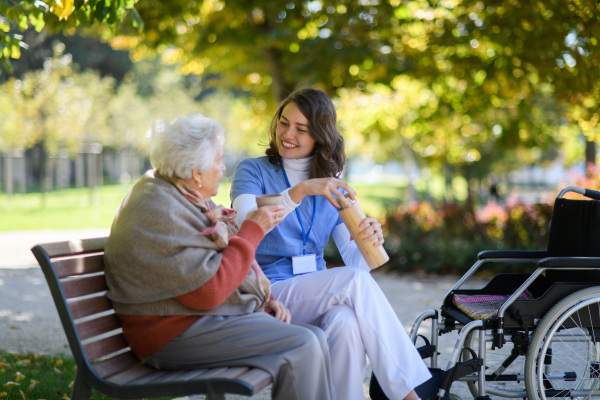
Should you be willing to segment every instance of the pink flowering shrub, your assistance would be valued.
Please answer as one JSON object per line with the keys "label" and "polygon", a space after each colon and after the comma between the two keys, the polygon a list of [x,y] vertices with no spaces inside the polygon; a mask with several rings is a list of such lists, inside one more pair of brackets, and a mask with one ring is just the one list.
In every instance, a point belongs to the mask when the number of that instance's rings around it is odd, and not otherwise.
{"label": "pink flowering shrub", "polygon": [[427,202],[419,202],[390,209],[383,223],[386,236],[385,248],[390,256],[387,268],[409,271],[423,270],[427,272],[448,273],[463,273],[477,260],[477,253],[484,250],[508,249],[515,250],[546,250],[552,209],[552,204],[527,205],[521,202],[510,202],[503,206],[494,203],[490,203],[478,209],[473,216],[464,205],[455,203],[442,203],[437,205]]}

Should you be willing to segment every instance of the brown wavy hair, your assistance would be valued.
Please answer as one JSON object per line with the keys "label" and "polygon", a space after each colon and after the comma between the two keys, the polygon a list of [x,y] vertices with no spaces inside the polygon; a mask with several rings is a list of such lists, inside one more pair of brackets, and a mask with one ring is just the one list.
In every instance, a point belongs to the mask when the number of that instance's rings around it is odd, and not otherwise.
{"label": "brown wavy hair", "polygon": [[273,164],[278,165],[281,161],[276,142],[276,130],[284,108],[291,103],[295,103],[309,122],[309,134],[315,141],[315,146],[312,153],[314,156],[308,178],[339,177],[343,170],[346,157],[344,140],[336,126],[337,116],[335,108],[329,96],[322,90],[311,88],[303,88],[292,92],[282,103],[272,119],[269,134],[269,146],[266,152],[267,159]]}

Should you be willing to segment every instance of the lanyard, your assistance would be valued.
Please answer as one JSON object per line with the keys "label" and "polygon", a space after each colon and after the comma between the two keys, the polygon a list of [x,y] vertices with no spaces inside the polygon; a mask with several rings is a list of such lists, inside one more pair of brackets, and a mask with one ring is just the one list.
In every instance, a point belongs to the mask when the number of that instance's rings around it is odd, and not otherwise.
{"label": "lanyard", "polygon": [[[306,248],[307,244],[309,235],[313,227],[316,216],[316,196],[312,196],[313,198],[313,209],[311,221],[311,225],[308,231],[306,233],[298,208],[295,209],[296,214],[302,230],[303,242],[303,255],[307,255]],[[281,162],[281,167],[283,172],[284,178],[288,188],[291,188],[291,186],[284,168]]]}

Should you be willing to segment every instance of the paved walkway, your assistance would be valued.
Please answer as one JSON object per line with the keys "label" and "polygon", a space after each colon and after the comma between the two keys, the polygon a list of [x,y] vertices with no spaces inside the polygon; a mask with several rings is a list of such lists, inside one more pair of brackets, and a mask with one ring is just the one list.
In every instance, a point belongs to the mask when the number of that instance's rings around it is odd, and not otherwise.
{"label": "paved walkway", "polygon": [[[64,333],[44,278],[29,248],[36,244],[78,238],[99,237],[109,233],[105,230],[83,230],[74,231],[0,232],[0,349],[18,352],[31,352],[41,354],[70,354]],[[416,317],[425,310],[439,308],[443,298],[448,289],[457,281],[457,277],[428,277],[409,274],[385,274],[374,271],[373,275],[385,293],[400,319],[409,331]],[[455,335],[444,335],[441,339],[442,354],[440,366],[445,367],[456,337]],[[458,382],[452,388],[452,392],[465,399],[470,397],[465,384]],[[268,389],[250,399],[261,400],[271,398]],[[368,381],[371,371],[366,371],[364,384],[365,392],[368,399]],[[248,399],[247,397],[227,396],[229,400]],[[193,400],[202,399],[204,396],[193,396]]]}

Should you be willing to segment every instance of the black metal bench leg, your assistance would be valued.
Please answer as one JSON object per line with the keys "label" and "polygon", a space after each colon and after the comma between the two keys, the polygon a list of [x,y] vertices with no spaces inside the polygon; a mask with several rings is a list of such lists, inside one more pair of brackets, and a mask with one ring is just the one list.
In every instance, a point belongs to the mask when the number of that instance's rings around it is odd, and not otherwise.
{"label": "black metal bench leg", "polygon": [[91,387],[85,382],[82,371],[78,367],[78,369],[74,383],[74,386],[72,400],[89,400],[91,395]]}

